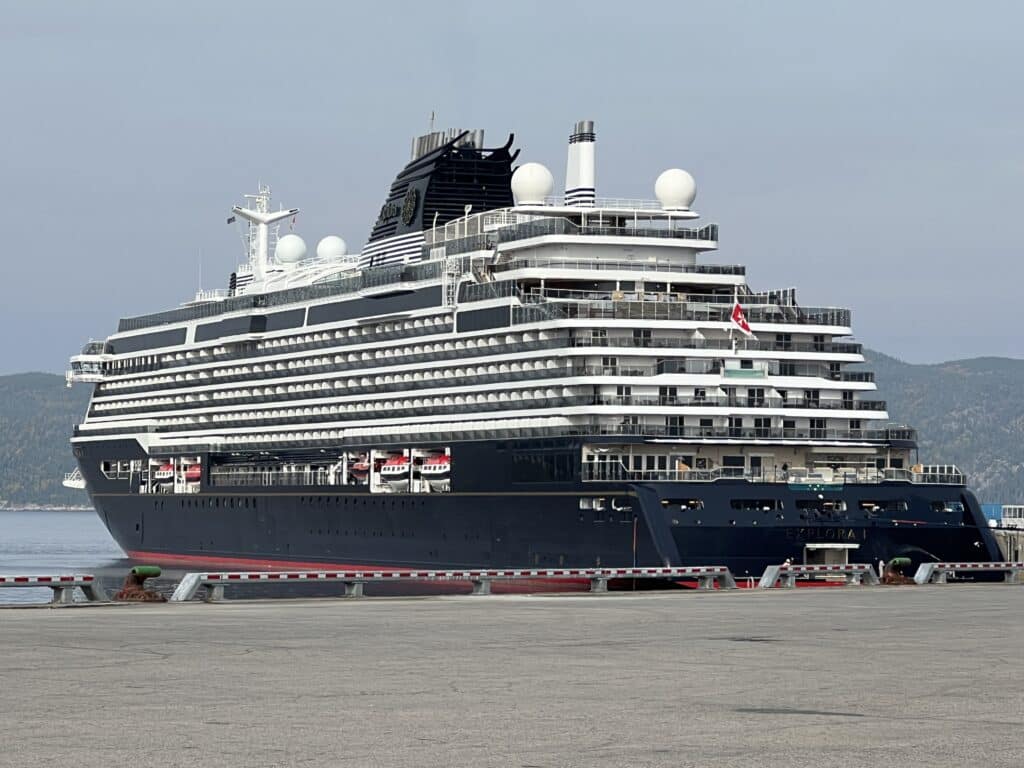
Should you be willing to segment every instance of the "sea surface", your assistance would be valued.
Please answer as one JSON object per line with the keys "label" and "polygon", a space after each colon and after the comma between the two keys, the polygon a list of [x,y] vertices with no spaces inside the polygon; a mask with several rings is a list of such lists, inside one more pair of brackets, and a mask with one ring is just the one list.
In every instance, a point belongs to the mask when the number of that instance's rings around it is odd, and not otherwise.
{"label": "sea surface", "polygon": [[[0,510],[0,575],[28,575],[114,572],[126,573],[130,565],[124,554],[111,537],[94,511],[34,510]],[[45,588],[0,588],[0,604],[49,602],[52,590]]]}

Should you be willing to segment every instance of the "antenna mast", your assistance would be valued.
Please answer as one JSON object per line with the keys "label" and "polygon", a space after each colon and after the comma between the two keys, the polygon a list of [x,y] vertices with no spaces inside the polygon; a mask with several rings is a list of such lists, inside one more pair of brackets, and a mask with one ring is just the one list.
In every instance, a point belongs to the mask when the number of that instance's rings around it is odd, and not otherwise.
{"label": "antenna mast", "polygon": [[249,230],[247,240],[249,262],[253,269],[253,281],[261,281],[264,277],[266,268],[269,262],[270,241],[272,234],[276,236],[277,227],[271,232],[270,225],[297,214],[299,208],[285,209],[270,213],[270,187],[260,183],[256,194],[245,194],[246,201],[251,201],[251,207],[244,208],[236,205],[232,209],[233,213],[249,222]]}

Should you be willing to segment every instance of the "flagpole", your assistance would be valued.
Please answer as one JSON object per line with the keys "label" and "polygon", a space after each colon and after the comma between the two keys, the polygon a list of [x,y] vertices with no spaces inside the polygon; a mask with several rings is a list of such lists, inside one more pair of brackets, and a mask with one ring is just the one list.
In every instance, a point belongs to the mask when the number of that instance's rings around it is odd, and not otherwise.
{"label": "flagpole", "polygon": [[[729,330],[729,334],[732,350],[734,356],[738,355],[738,345],[735,336],[735,330],[731,322]],[[738,286],[734,286],[734,297],[733,310],[738,303]],[[731,311],[730,316],[731,318]]]}

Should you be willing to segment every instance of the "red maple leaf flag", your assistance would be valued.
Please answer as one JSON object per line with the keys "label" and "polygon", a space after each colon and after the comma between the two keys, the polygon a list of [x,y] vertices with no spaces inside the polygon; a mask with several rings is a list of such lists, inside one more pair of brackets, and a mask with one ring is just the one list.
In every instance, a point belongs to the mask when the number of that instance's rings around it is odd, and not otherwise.
{"label": "red maple leaf flag", "polygon": [[755,337],[746,318],[742,306],[736,297],[730,319],[733,324],[745,335],[749,337]]}

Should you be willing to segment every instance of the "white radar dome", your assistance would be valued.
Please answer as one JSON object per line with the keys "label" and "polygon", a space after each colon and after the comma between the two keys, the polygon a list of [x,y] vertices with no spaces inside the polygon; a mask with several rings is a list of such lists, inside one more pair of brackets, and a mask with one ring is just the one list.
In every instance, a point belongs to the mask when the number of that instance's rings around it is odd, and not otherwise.
{"label": "white radar dome", "polygon": [[665,171],[658,176],[655,185],[655,195],[665,210],[688,210],[696,196],[696,183],[692,176],[682,169],[674,168]]}
{"label": "white radar dome", "polygon": [[347,246],[345,242],[341,237],[334,235],[330,235],[321,239],[316,248],[316,253],[317,257],[323,260],[342,258],[347,252]]}
{"label": "white radar dome", "polygon": [[301,261],[306,257],[307,251],[307,247],[302,238],[294,234],[287,234],[279,239],[274,252],[275,259],[278,263],[287,264],[293,264]]}
{"label": "white radar dome", "polygon": [[554,186],[554,180],[550,171],[543,164],[530,162],[521,166],[512,174],[511,187],[514,199],[516,205],[543,205],[546,197],[550,195]]}

